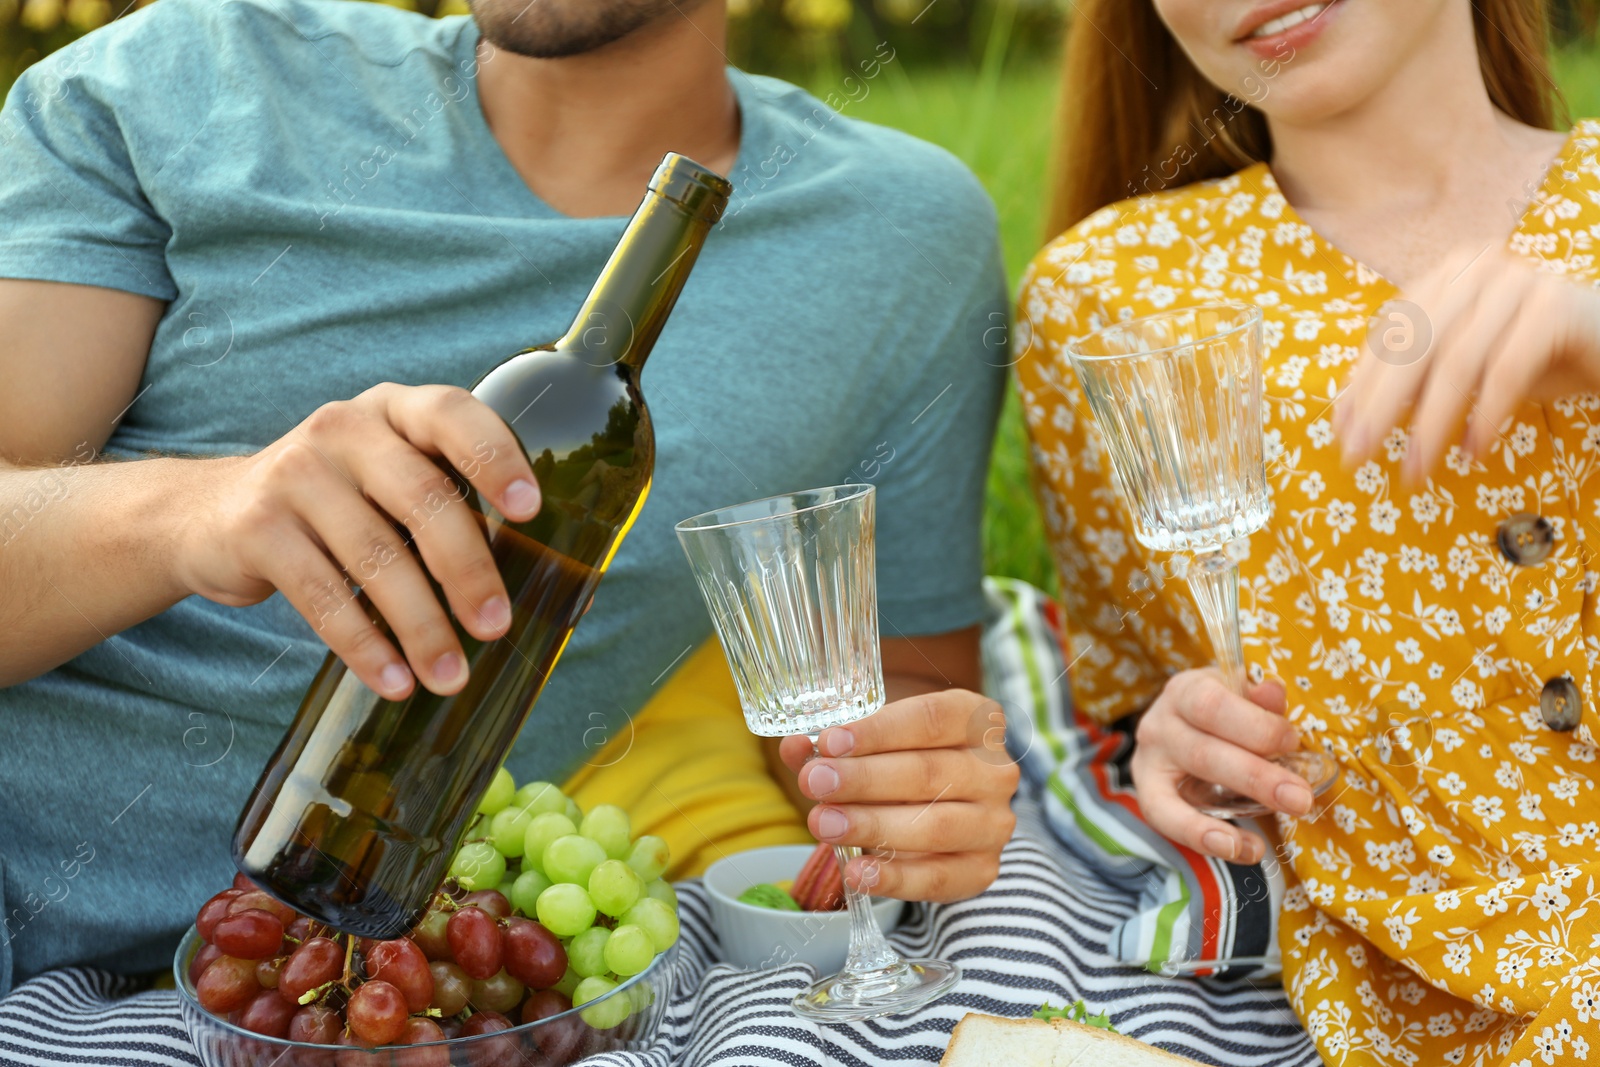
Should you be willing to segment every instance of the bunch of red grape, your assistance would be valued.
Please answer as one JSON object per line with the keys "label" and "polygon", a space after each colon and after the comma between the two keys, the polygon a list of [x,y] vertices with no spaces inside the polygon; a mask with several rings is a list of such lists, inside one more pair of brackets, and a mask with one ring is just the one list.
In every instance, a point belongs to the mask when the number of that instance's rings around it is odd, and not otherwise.
{"label": "bunch of red grape", "polygon": [[[296,913],[240,876],[233,887],[212,897],[200,910],[196,924],[204,943],[188,967],[198,1001],[207,1011],[263,1036],[316,1044],[369,1047],[416,1044],[491,1033],[565,1012],[572,1007],[567,953],[561,941],[535,920],[514,916],[505,895],[493,890],[467,894],[457,900],[443,893],[409,937],[379,942],[341,934]],[[450,1062],[447,1050],[437,1049],[439,1067]]]}
{"label": "bunch of red grape", "polygon": [[[544,782],[518,790],[503,769],[479,806],[480,814],[431,908],[407,937],[384,941],[352,937],[302,916],[240,875],[200,909],[195,923],[203,943],[188,967],[198,1001],[205,1010],[264,1037],[355,1048],[421,1044],[494,1033],[578,1008],[586,1026],[606,1031],[621,1025],[649,994],[649,986],[607,997],[623,981],[644,969],[678,937],[675,893],[659,877],[667,862],[665,843],[655,838],[632,839],[624,812],[603,806],[578,819],[586,834],[566,814],[572,801]],[[450,1061],[446,1047],[414,1050],[407,1067],[445,1067]],[[584,1038],[581,1024],[550,1039],[576,1047]],[[485,1063],[499,1060],[486,1046]],[[564,1063],[558,1048],[547,1059]]]}

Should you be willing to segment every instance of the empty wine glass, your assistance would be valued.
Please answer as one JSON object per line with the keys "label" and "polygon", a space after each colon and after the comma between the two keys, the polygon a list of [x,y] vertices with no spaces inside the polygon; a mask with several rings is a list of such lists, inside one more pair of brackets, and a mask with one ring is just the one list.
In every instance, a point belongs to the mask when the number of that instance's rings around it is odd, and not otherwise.
{"label": "empty wine glass", "polygon": [[[1244,692],[1245,674],[1238,611],[1238,569],[1226,546],[1264,527],[1272,511],[1263,462],[1262,314],[1259,308],[1241,303],[1220,303],[1167,311],[1115,323],[1067,345],[1067,351],[1109,453],[1115,482],[1134,515],[1136,539],[1154,551],[1193,553],[1185,574],[1226,682],[1237,694]],[[1231,789],[1190,777],[1179,784],[1179,795],[1203,813],[1224,818],[1264,815],[1271,809]],[[1301,777],[1320,795],[1338,778],[1337,764],[1324,753],[1302,750],[1272,759]]]}
{"label": "empty wine glass", "polygon": [[[885,703],[876,605],[874,491],[872,485],[848,485],[785,494],[708,512],[678,523],[676,529],[728,660],[749,729],[759,736],[807,735],[814,745],[823,729],[865,718]],[[821,978],[792,1002],[797,1014],[817,1022],[854,1021],[911,1011],[945,995],[961,974],[954,964],[932,959],[904,960],[886,941],[873,916],[867,894],[845,886],[851,925],[849,955],[841,973]],[[836,846],[835,853],[842,870],[861,849]]]}

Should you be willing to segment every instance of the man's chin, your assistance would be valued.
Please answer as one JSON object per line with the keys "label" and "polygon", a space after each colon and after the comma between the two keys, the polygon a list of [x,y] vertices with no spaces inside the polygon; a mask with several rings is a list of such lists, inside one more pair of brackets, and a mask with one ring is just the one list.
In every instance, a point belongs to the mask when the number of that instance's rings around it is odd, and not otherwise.
{"label": "man's chin", "polygon": [[546,59],[563,58],[595,52],[629,36],[665,17],[676,17],[698,0],[472,0],[472,11],[483,38],[497,49],[529,57]]}

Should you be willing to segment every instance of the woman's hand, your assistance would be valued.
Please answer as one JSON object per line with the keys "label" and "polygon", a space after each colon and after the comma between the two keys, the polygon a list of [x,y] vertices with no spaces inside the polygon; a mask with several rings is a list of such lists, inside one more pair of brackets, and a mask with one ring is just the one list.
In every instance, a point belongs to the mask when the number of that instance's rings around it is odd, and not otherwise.
{"label": "woman's hand", "polygon": [[[466,632],[485,641],[501,636],[511,624],[510,602],[481,527],[458,485],[434,459],[443,458],[507,517],[521,522],[535,516],[541,499],[531,470],[517,439],[499,416],[465,390],[453,387],[382,384],[348,401],[325,404],[282,438],[251,457],[205,461],[196,506],[177,544],[177,578],[188,591],[231,606],[257,603],[278,590],[366,685],[391,700],[410,695],[416,678],[437,694],[457,693],[468,679],[464,655],[448,618],[427,578],[431,574]],[[353,599],[355,584],[370,598],[404,650],[404,660]]]}
{"label": "woman's hand", "polygon": [[862,720],[824,730],[818,738],[816,759],[806,737],[786,737],[780,750],[785,764],[798,775],[802,793],[820,802],[810,811],[808,826],[819,841],[878,851],[852,861],[846,875],[852,885],[879,895],[913,900],[950,901],[972,897],[989,886],[998,874],[1000,853],[1016,825],[1009,803],[1018,783],[1019,770],[1004,748],[1003,714],[994,701],[965,690],[948,690],[901,699]]}
{"label": "woman's hand", "polygon": [[1347,465],[1364,461],[1411,406],[1410,441],[1401,473],[1416,482],[1431,472],[1452,443],[1467,412],[1463,450],[1470,457],[1482,457],[1501,426],[1519,403],[1600,389],[1600,291],[1533,268],[1507,251],[1489,250],[1462,267],[1460,256],[1406,294],[1413,306],[1390,304],[1377,317],[1395,324],[1368,347],[1337,402],[1334,423]]}
{"label": "woman's hand", "polygon": [[1311,810],[1313,796],[1305,780],[1265,758],[1298,749],[1298,731],[1283,715],[1287,701],[1282,684],[1271,680],[1249,690],[1247,699],[1232,692],[1213,669],[1183,671],[1173,676],[1138,724],[1131,766],[1140,805],[1147,822],[1165,837],[1200,852],[1243,865],[1260,861],[1266,848],[1261,838],[1225,821],[1201,814],[1178,795],[1177,784],[1188,775],[1225,786],[1286,814],[1300,816]]}

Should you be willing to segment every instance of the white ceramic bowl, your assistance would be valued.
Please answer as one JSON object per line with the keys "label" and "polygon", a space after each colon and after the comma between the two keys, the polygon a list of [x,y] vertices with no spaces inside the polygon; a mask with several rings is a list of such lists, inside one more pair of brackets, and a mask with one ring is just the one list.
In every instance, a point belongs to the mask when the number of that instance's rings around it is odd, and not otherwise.
{"label": "white ceramic bowl", "polygon": [[[814,849],[811,845],[769,846],[743,852],[718,860],[703,875],[724,960],[746,969],[780,966],[795,962],[810,964],[822,975],[836,973],[845,963],[849,944],[849,917],[847,912],[800,912],[782,911],[742,903],[736,898],[753,885],[794,879]],[[887,898],[873,898],[873,913],[885,933],[899,924],[905,902]]]}

